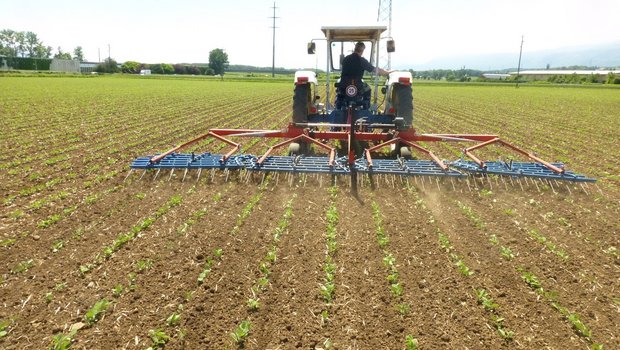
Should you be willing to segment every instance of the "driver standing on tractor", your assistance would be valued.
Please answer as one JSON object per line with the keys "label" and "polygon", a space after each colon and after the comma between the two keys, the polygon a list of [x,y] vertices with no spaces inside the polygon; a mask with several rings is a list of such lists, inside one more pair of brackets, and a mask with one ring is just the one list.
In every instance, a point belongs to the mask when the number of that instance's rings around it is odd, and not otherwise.
{"label": "driver standing on tractor", "polygon": [[[365,45],[362,41],[355,44],[354,52],[344,58],[342,62],[342,68],[341,81],[353,80],[362,82],[364,71],[373,72],[373,71],[380,75],[387,76],[392,71],[387,71],[378,67],[375,68],[369,61],[362,56],[365,49]],[[369,86],[364,81],[363,86],[363,93],[369,97],[371,90]]]}

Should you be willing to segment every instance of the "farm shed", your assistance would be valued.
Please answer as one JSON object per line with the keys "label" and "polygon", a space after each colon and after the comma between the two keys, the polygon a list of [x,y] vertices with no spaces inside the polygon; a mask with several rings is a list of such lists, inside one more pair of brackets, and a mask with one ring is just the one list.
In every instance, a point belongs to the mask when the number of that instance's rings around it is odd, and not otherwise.
{"label": "farm shed", "polygon": [[487,79],[498,80],[506,79],[512,76],[510,75],[512,74],[493,73],[483,73],[482,76]]}
{"label": "farm shed", "polygon": [[73,72],[80,72],[80,62],[76,60],[70,60],[53,58],[50,67],[50,71]]}
{"label": "farm shed", "polygon": [[94,72],[96,68],[99,63],[95,62],[80,62],[80,72],[83,73],[89,73]]}

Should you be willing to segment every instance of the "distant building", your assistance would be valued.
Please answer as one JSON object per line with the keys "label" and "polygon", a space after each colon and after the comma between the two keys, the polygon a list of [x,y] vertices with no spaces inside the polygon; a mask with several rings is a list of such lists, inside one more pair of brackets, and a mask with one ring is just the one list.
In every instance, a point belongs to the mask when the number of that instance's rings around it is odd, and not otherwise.
{"label": "distant building", "polygon": [[140,75],[151,75],[151,70],[149,69],[144,69],[140,70]]}
{"label": "distant building", "polygon": [[70,60],[53,58],[50,67],[50,71],[62,72],[66,72],[79,73],[80,71],[80,62],[76,60]]}
{"label": "distant building", "polygon": [[487,79],[498,80],[503,80],[511,77],[511,74],[492,73],[483,73],[482,76]]}
{"label": "distant building", "polygon": [[[586,77],[593,75],[595,76],[597,81],[602,82],[606,80],[609,73],[620,75],[620,70],[526,70],[519,72],[519,76],[525,79],[534,80],[546,80],[552,76],[561,75],[574,75]],[[518,72],[511,72],[510,75],[516,76]]]}
{"label": "distant building", "polygon": [[80,72],[83,73],[90,73],[94,72],[96,68],[99,63],[95,62],[80,62]]}

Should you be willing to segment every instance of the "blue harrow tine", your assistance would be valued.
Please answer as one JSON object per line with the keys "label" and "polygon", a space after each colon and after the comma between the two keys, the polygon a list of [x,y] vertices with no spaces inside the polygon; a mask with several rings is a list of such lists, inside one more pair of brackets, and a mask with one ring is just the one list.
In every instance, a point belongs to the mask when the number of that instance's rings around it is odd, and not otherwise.
{"label": "blue harrow tine", "polygon": [[[375,159],[371,168],[366,159],[362,158],[356,160],[353,166],[358,173],[370,176],[376,175],[411,176],[417,177],[421,175],[421,182],[424,186],[424,177],[466,178],[469,174],[485,176],[488,184],[493,189],[493,184],[488,175],[508,176],[513,186],[515,178],[522,189],[521,177],[528,185],[530,180],[540,191],[537,180],[544,180],[555,191],[552,181],[595,182],[596,180],[568,170],[561,174],[555,173],[541,164],[533,162],[508,162],[501,161],[485,163],[485,168],[481,168],[473,161],[459,160],[447,163],[450,168],[444,170],[431,160]],[[198,180],[202,169],[212,169],[211,179],[213,183],[215,169],[224,170],[228,182],[231,170],[242,170],[248,173],[242,173],[240,178],[249,181],[250,173],[256,171],[298,173],[306,174],[310,173],[334,175],[347,175],[351,174],[346,157],[335,158],[334,165],[330,167],[326,156],[268,156],[261,165],[257,164],[258,157],[251,155],[234,155],[222,162],[222,155],[218,154],[205,153],[197,155],[189,154],[171,153],[156,163],[150,163],[151,157],[143,157],[135,159],[131,165],[131,169],[157,169],[154,180],[162,169],[171,169],[169,181],[172,177],[175,169],[185,169],[183,180],[186,176],[189,169],[199,169]],[[394,184],[394,179],[385,179],[390,184]],[[562,167],[562,163],[553,163],[554,166]],[[474,187],[479,187],[474,178]],[[485,185],[484,179],[480,179],[482,185]],[[495,185],[499,186],[498,178]]]}

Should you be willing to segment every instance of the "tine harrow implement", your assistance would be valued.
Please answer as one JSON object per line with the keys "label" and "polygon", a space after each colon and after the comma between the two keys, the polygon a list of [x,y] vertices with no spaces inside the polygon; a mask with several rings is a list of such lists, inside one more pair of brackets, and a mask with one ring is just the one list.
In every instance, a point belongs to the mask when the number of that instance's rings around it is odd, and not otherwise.
{"label": "tine harrow implement", "polygon": [[[373,76],[374,89],[358,77],[343,75],[334,85],[336,96],[334,105],[330,105],[330,71],[339,66],[338,59],[342,53],[351,50],[345,45],[354,44],[357,49],[360,40],[372,45],[370,65],[379,61],[378,45],[386,26],[367,26],[363,27],[322,27],[327,43],[326,105],[319,103],[317,75],[312,71],[299,71],[295,73],[292,120],[284,130],[212,129],[207,133],[160,154],[134,159],[131,169],[156,170],[156,177],[161,170],[170,170],[170,179],[175,169],[184,169],[183,180],[189,170],[196,169],[200,172],[205,169],[226,171],[227,176],[232,171],[314,174],[350,176],[352,190],[357,192],[358,176],[388,176],[434,178],[436,183],[441,179],[448,179],[454,185],[454,179],[480,178],[489,180],[493,177],[516,182],[522,187],[521,180],[562,181],[582,184],[597,181],[592,178],[566,170],[562,163],[549,162],[493,135],[453,134],[418,134],[413,126],[412,76],[410,72],[388,72],[376,68],[375,73],[389,74],[385,85],[379,90],[378,74]],[[442,160],[430,150],[420,145],[438,142],[466,143],[474,145],[462,149],[461,159],[451,161]],[[261,155],[242,154],[237,138],[274,138],[281,139]],[[211,137],[231,148],[225,153],[181,153],[188,147]],[[474,152],[493,145],[502,147],[518,156],[507,161],[483,161]],[[308,46],[308,53],[314,54],[315,46],[313,41]],[[384,94],[383,103],[377,104],[379,91]],[[394,50],[393,41],[387,48]]]}

